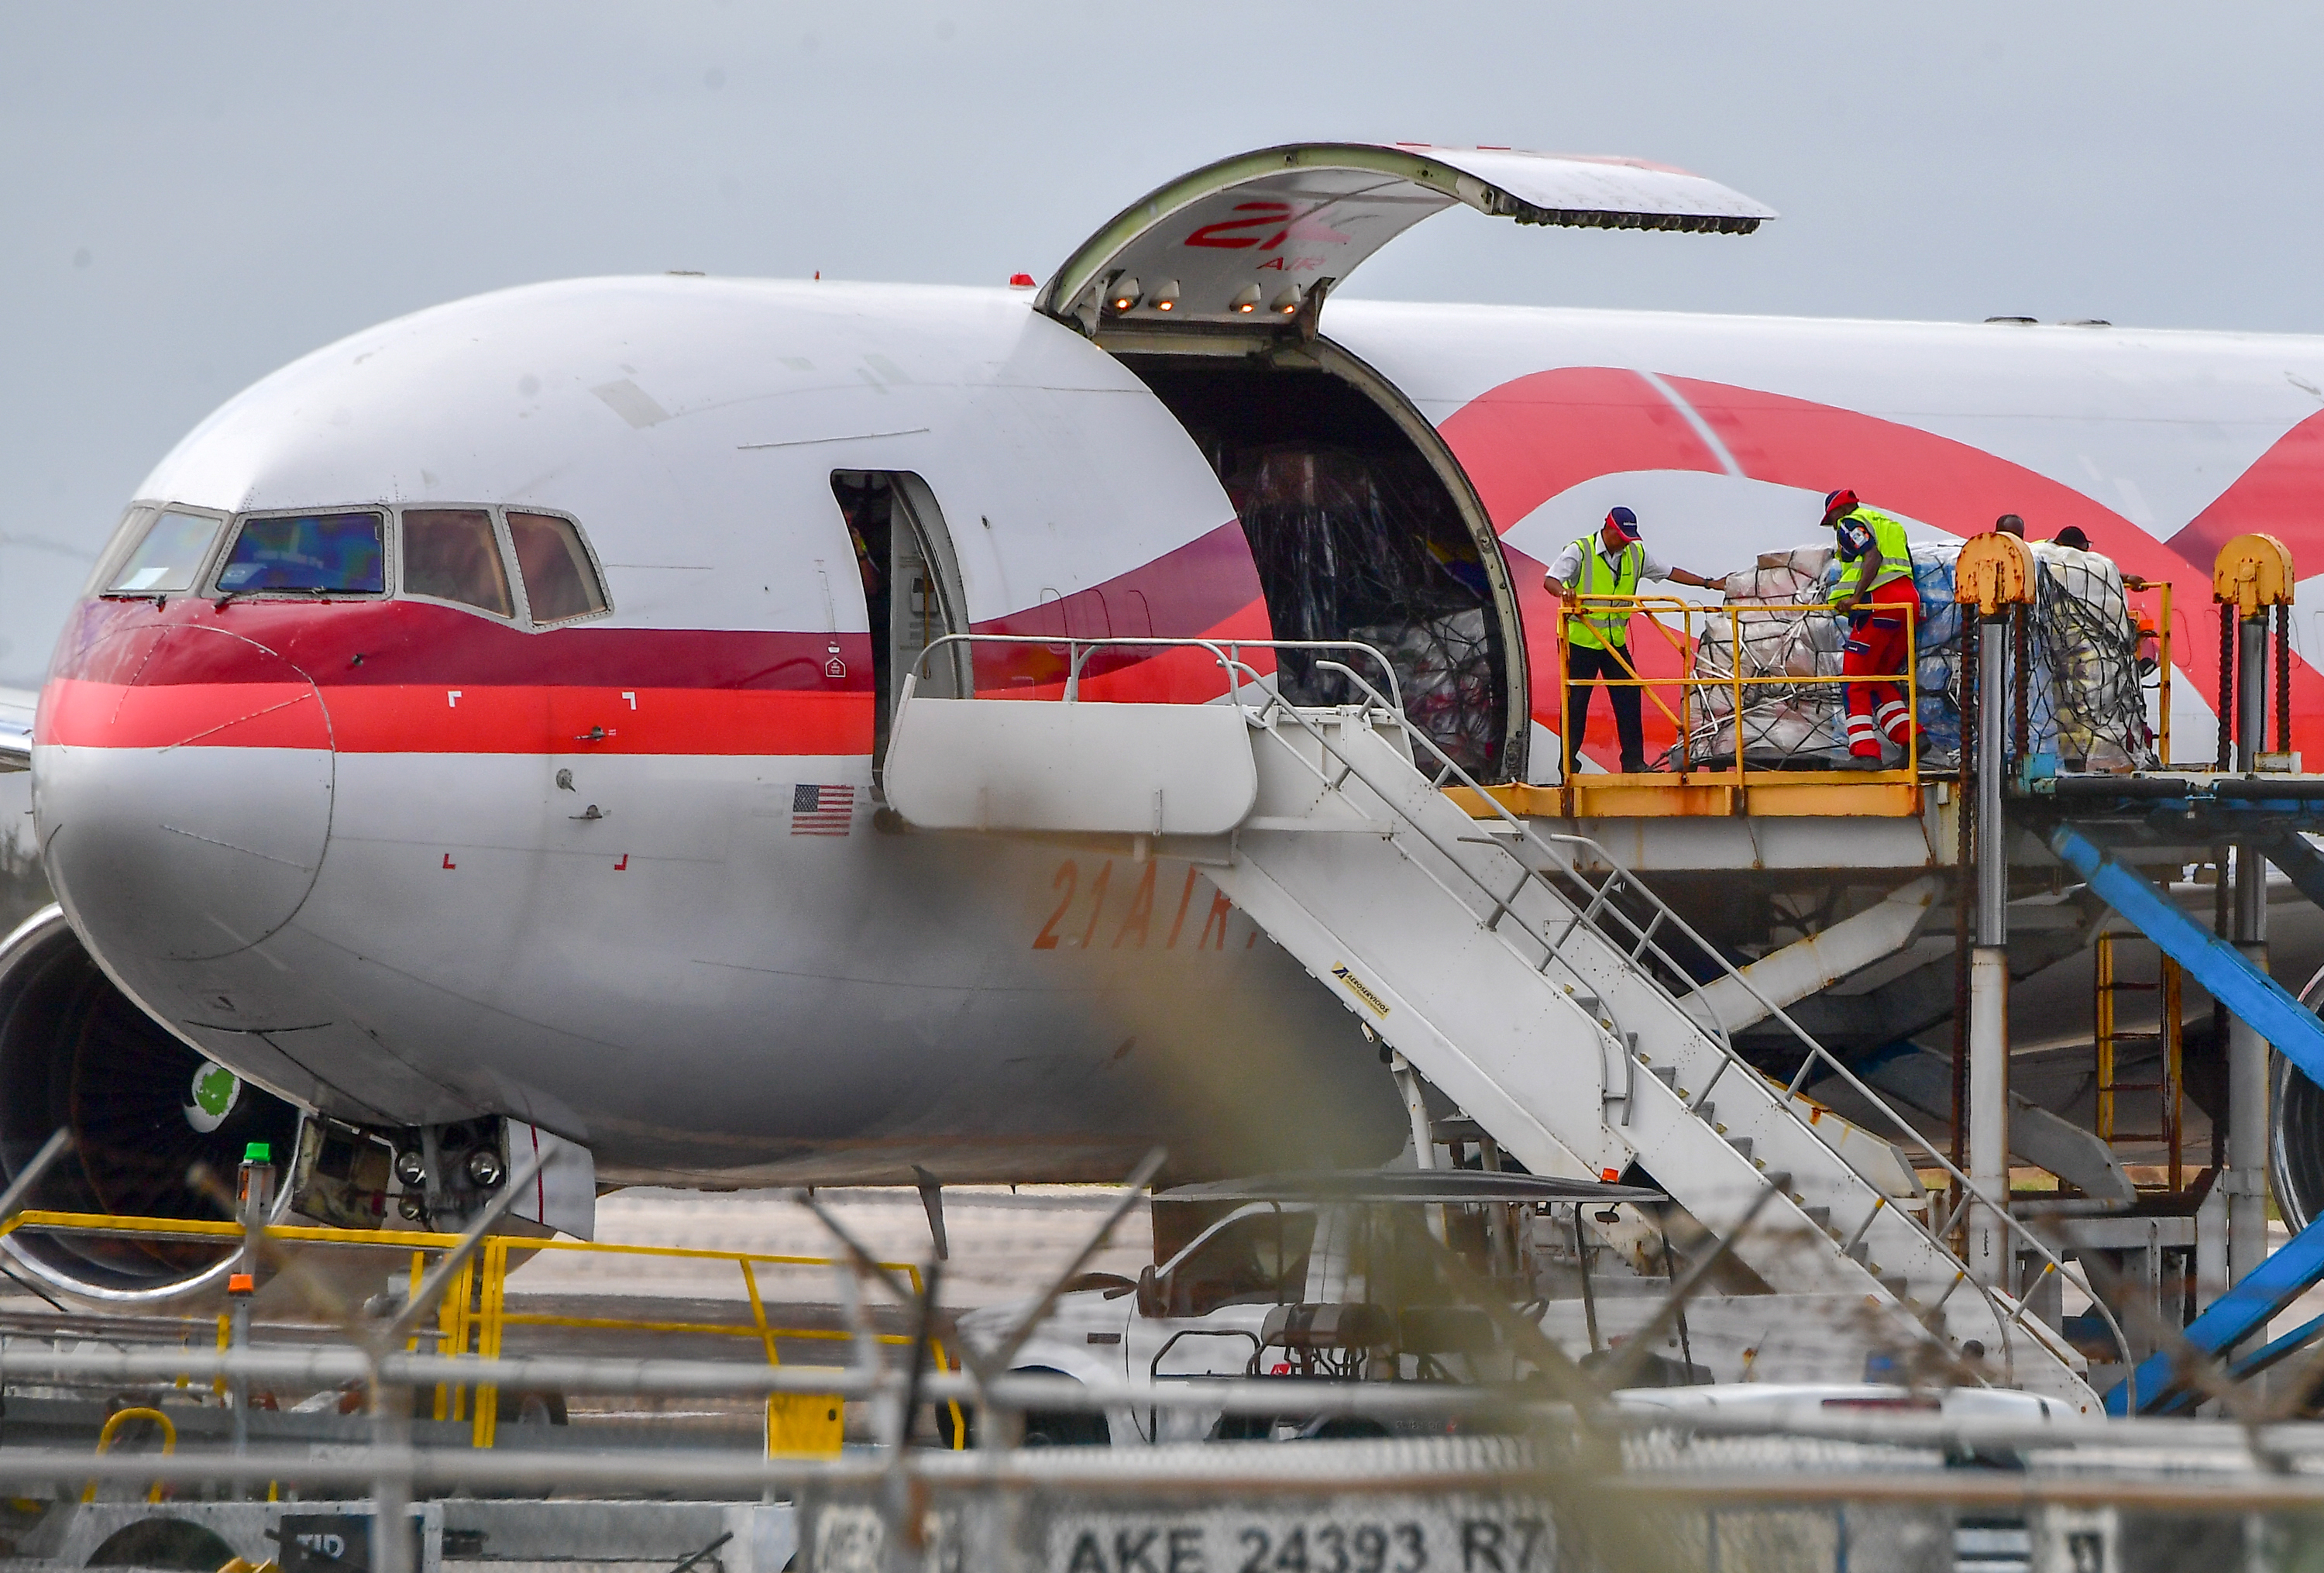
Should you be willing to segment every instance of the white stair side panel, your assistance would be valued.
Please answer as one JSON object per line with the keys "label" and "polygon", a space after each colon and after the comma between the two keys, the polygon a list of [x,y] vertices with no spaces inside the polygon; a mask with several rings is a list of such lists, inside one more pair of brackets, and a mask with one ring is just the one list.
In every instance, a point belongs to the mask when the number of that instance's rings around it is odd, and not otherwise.
{"label": "white stair side panel", "polygon": [[[1607,1050],[1602,1031],[1563,988],[1552,985],[1444,895],[1401,848],[1385,840],[1270,831],[1240,834],[1235,865],[1210,872],[1222,891],[1529,1170],[1597,1178],[1638,1157],[1690,1211],[1715,1232],[1727,1233],[1767,1185],[1760,1167],[1685,1108],[1675,1093],[1642,1069],[1629,1078],[1630,1121],[1605,1106]],[[1842,1255],[1796,1210],[1779,1201],[1764,1211],[1742,1255],[1775,1288],[1802,1292],[1880,1292],[1870,1272]],[[1850,1220],[1868,1210],[1875,1195],[1858,1182],[1863,1199],[1849,1211]]]}
{"label": "white stair side panel", "polygon": [[890,801],[908,822],[928,828],[1196,835],[1224,833],[1249,816],[1256,789],[1251,750],[1241,710],[1231,705],[1139,705],[932,699],[914,695],[899,706],[881,781]]}
{"label": "white stair side panel", "polygon": [[[1295,832],[1245,832],[1238,839],[1242,854],[1231,867],[1206,870],[1234,903],[1342,997],[1357,1017],[1405,1055],[1438,1088],[1493,1134],[1497,1143],[1534,1173],[1592,1180],[1628,1162],[1631,1153],[1591,1121],[1545,1123],[1535,1111],[1563,1104],[1597,1106],[1603,1084],[1601,1032],[1570,998],[1536,988],[1512,1010],[1487,995],[1420,987],[1417,995],[1390,979],[1490,977],[1505,968],[1522,974],[1525,969],[1477,928],[1426,925],[1393,939],[1397,957],[1392,965],[1375,965],[1364,924],[1322,921],[1316,914],[1334,908],[1314,889],[1293,894],[1268,870],[1297,865],[1300,837]],[[1349,859],[1368,865],[1402,864],[1401,856],[1380,841],[1375,856]]]}

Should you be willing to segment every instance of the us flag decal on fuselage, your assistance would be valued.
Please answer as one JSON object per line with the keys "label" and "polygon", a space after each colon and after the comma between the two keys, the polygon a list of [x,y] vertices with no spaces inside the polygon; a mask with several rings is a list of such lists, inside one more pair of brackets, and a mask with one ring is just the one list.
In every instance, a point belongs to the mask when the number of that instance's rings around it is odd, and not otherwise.
{"label": "us flag decal on fuselage", "polygon": [[849,785],[821,785],[802,783],[795,785],[790,828],[793,835],[847,836],[851,831],[854,789]]}

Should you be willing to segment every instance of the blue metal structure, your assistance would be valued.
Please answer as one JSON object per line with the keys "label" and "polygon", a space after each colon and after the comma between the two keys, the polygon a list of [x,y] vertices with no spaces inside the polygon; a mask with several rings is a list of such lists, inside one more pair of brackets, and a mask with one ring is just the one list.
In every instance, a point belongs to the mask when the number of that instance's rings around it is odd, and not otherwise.
{"label": "blue metal structure", "polygon": [[2269,861],[2284,873],[2297,889],[2313,904],[2324,909],[2324,855],[2301,835],[2286,833],[2267,845],[2266,852]]}
{"label": "blue metal structure", "polygon": [[2292,1331],[2247,1354],[2236,1358],[2229,1369],[2230,1376],[2239,1381],[2264,1371],[2324,1335],[2324,1315],[2301,1324]]}
{"label": "blue metal structure", "polygon": [[[2050,831],[2049,845],[2113,910],[2139,929],[2239,1018],[2248,1023],[2308,1076],[2324,1084],[2324,1023],[2265,973],[2253,967],[2232,944],[2197,924],[2137,871],[2117,862],[2074,825],[2061,822]],[[2324,1278],[2324,1219],[2308,1227],[2203,1311],[2184,1331],[2187,1342],[2206,1354],[2221,1356]],[[2110,1391],[2104,1401],[2110,1414],[2130,1413],[2130,1393],[2135,1391],[2139,1413],[2179,1406],[2173,1374],[2179,1356],[2164,1351],[2140,1364],[2133,1378]],[[2324,890],[2324,862],[2301,841],[2299,854],[2285,855]],[[2251,1358],[2278,1358],[2291,1350],[2272,1345]],[[2314,1336],[2316,1325],[2289,1337]]]}

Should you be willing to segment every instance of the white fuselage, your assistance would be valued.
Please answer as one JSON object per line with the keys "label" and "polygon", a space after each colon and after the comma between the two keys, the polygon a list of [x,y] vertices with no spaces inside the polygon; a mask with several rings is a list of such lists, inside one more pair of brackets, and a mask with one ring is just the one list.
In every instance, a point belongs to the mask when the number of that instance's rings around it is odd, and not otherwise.
{"label": "white fuselage", "polygon": [[[239,395],[184,440],[138,495],[222,520],[208,575],[244,514],[374,509],[390,531],[385,586],[360,596],[89,597],[63,635],[42,706],[34,755],[42,843],[60,895],[97,958],[134,998],[205,1053],[295,1100],[372,1124],[408,1124],[507,1113],[588,1143],[605,1179],[957,1180],[1110,1178],[1161,1142],[1179,1171],[1380,1160],[1403,1140],[1403,1110],[1354,1021],[1184,862],[1136,859],[1125,846],[932,837],[875,823],[873,616],[834,472],[908,475],[924,486],[969,628],[1065,635],[1265,635],[1268,619],[1229,495],[1181,422],[1120,360],[1011,291],[674,278],[583,281],[509,291],[425,311],[324,348]],[[1822,491],[1844,485],[1922,531],[1966,535],[2016,511],[2040,537],[2077,523],[2128,569],[2180,582],[2180,724],[2203,736],[2214,671],[2203,583],[2219,533],[2262,528],[2315,546],[2324,340],[2112,330],[1743,319],[1333,301],[1328,337],[1386,379],[1443,437],[1499,532],[1536,674],[1551,638],[1539,565],[1619,501],[1637,509],[1664,558],[1711,574],[1816,537]],[[403,580],[393,545],[421,507],[554,511],[584,532],[611,606],[558,624],[429,599]],[[1216,680],[1161,659],[1103,674],[1098,697],[1205,699]],[[980,691],[1055,692],[1055,661],[977,665]],[[1554,774],[1554,684],[1535,677],[1530,776]],[[2324,757],[2324,703],[2301,665],[2294,742]]]}

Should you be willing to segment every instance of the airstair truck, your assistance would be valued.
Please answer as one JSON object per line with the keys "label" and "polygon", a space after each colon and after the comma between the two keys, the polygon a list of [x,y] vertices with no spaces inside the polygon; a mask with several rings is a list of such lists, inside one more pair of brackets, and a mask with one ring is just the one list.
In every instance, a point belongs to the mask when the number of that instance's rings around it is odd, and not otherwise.
{"label": "airstair truck", "polygon": [[[1647,1175],[1774,1291],[1854,1297],[1886,1319],[1892,1340],[1951,1358],[1972,1344],[1997,1378],[2095,1411],[2082,1357],[2011,1296],[1972,1280],[1950,1248],[1866,1172],[1885,1167],[1845,1153],[1820,1134],[1821,1111],[1792,1087],[1772,1083],[1738,1052],[1721,1016],[1738,993],[1762,1016],[1788,1023],[1786,1013],[1609,855],[1578,837],[1544,835],[1505,810],[1479,820],[1444,789],[1491,800],[1433,740],[1406,724],[1392,692],[1367,680],[1360,703],[1297,707],[1263,682],[1250,663],[1260,645],[1194,641],[1222,671],[1221,703],[1175,705],[1084,702],[1070,680],[1057,704],[905,697],[898,708],[885,782],[892,806],[912,827],[983,833],[1115,835],[1130,839],[1134,856],[1185,857],[1347,1004],[1363,1025],[1533,1174],[1586,1180]],[[1802,1032],[1803,1061],[1850,1075]],[[1343,647],[1327,657],[1352,680],[1363,652]],[[1075,672],[1097,645],[1073,641]],[[2024,1250],[2047,1249],[2017,1227]]]}

